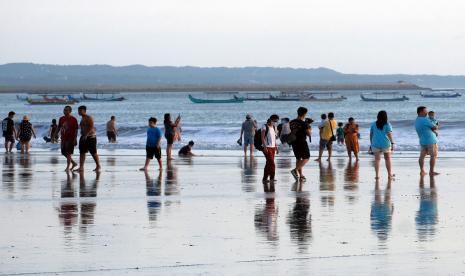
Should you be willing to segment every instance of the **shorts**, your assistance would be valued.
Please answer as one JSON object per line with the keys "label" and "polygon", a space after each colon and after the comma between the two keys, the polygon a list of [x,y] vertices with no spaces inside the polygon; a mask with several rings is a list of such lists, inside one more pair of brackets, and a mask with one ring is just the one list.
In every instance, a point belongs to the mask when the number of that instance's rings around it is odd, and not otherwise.
{"label": "shorts", "polygon": [[116,141],[116,134],[113,132],[108,131],[107,133],[108,141],[110,142],[112,141]]}
{"label": "shorts", "polygon": [[74,141],[62,141],[61,146],[61,154],[65,156],[70,155],[72,155],[74,153],[74,149],[75,145],[74,146]]}
{"label": "shorts", "polygon": [[338,137],[337,140],[338,143],[344,143],[345,141],[344,137]]}
{"label": "shorts", "polygon": [[81,137],[79,143],[79,148],[80,154],[84,154],[88,152],[92,155],[96,154],[97,152],[97,141],[96,137],[88,137],[84,139],[85,138]]}
{"label": "shorts", "polygon": [[380,148],[372,147],[372,152],[375,153],[390,153],[391,151],[391,147],[385,148]]}
{"label": "shorts", "polygon": [[166,141],[167,139],[167,144],[170,145],[172,145],[174,141],[174,135],[170,134],[166,134],[168,135],[165,135]]}
{"label": "shorts", "polygon": [[254,137],[252,136],[244,136],[243,141],[244,146],[251,145],[255,144],[254,143]]}
{"label": "shorts", "polygon": [[21,143],[26,143],[30,142],[30,141],[32,137],[28,136],[24,137],[19,137]]}
{"label": "shorts", "polygon": [[423,152],[427,154],[428,155],[435,157],[438,155],[438,145],[436,144],[432,144],[428,145],[421,145],[421,152]]}
{"label": "shorts", "polygon": [[322,150],[326,148],[326,149],[331,150],[332,148],[333,141],[328,140],[320,139],[319,145],[319,149]]}
{"label": "shorts", "polygon": [[5,139],[5,144],[9,142],[11,143],[15,143],[15,139],[13,135],[8,135],[4,137]]}
{"label": "shorts", "polygon": [[296,141],[292,144],[292,148],[296,159],[298,160],[302,160],[309,159],[310,157],[310,151],[307,143],[306,140],[302,140],[304,141]]}
{"label": "shorts", "polygon": [[156,159],[159,160],[161,159],[161,148],[159,147],[152,147],[146,146],[146,158],[149,159],[153,159],[154,155]]}

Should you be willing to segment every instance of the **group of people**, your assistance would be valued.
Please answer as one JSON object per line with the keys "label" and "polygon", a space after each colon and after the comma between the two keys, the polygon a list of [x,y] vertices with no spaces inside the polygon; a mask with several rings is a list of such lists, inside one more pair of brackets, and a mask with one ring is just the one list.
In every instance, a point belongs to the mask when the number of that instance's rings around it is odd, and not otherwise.
{"label": "group of people", "polygon": [[[290,172],[296,181],[305,182],[306,178],[303,172],[303,168],[308,162],[311,157],[307,140],[311,142],[312,124],[313,120],[306,118],[308,110],[304,107],[298,107],[297,116],[293,121],[286,118],[281,119],[281,123],[278,126],[279,116],[275,114],[271,115],[264,126],[259,128],[256,122],[249,113],[242,125],[240,137],[237,144],[243,145],[245,157],[250,150],[250,156],[253,156],[254,148],[262,151],[266,159],[262,182],[275,182],[275,155],[279,152],[278,139],[284,145],[291,145],[296,161],[296,165]],[[321,120],[318,124],[319,138],[319,149],[318,158],[314,161],[321,162],[324,151],[328,151],[328,161],[331,161],[333,142],[346,146],[350,161],[353,153],[357,163],[359,159],[359,127],[354,118],[350,117],[345,125],[336,121],[334,113],[330,113],[321,115]],[[424,163],[426,156],[430,156],[429,176],[433,176],[439,174],[434,170],[438,153],[438,134],[439,124],[435,118],[433,111],[428,112],[427,107],[421,106],[417,108],[417,115],[415,126],[421,148],[419,160],[420,172],[422,176],[427,174]],[[388,120],[387,112],[383,110],[378,113],[376,121],[370,125],[370,151],[375,157],[375,178],[380,179],[380,161],[383,154],[389,180],[396,176],[392,173],[391,154],[394,149],[394,142],[392,132],[392,127]]]}

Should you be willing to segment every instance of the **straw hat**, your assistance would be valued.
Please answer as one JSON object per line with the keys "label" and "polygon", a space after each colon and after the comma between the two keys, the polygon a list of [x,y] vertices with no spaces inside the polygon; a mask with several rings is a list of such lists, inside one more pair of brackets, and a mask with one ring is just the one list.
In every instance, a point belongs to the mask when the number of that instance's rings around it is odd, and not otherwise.
{"label": "straw hat", "polygon": [[28,115],[24,115],[23,118],[24,121],[29,121],[29,119]]}

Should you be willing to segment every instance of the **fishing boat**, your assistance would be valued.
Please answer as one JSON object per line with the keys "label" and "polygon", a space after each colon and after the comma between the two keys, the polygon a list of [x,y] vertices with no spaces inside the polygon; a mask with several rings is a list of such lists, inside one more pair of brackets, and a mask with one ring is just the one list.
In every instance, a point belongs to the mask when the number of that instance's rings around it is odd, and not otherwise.
{"label": "fishing boat", "polygon": [[30,97],[29,96],[17,95],[16,96],[17,100],[22,101],[27,101]]}
{"label": "fishing boat", "polygon": [[462,95],[461,93],[448,91],[432,91],[434,92],[426,93],[420,92],[420,96],[426,98],[454,98],[461,97]]}
{"label": "fishing boat", "polygon": [[305,101],[322,102],[338,102],[342,101],[347,100],[347,97],[337,94],[339,93],[331,92],[322,92],[320,93],[312,92],[308,94],[309,95],[301,100]]}
{"label": "fishing boat", "polygon": [[300,101],[304,100],[309,97],[309,94],[304,92],[295,92],[283,91],[278,95],[272,95],[270,96],[270,100],[275,101]]}
{"label": "fishing boat", "polygon": [[375,93],[369,93],[361,94],[360,96],[362,100],[362,101],[375,102],[393,102],[408,101],[409,99],[408,97],[404,95],[400,95],[399,93],[395,92],[377,92]]}
{"label": "fishing boat", "polygon": [[247,93],[245,98],[244,99],[244,100],[249,101],[269,101],[271,96],[269,93],[266,93],[257,92],[253,93]]}
{"label": "fishing boat", "polygon": [[112,94],[108,96],[102,93],[92,94],[91,95],[87,94],[84,93],[81,98],[82,101],[92,101],[107,102],[122,101],[126,100],[126,98],[122,96],[116,96],[119,94]]}
{"label": "fishing boat", "polygon": [[242,103],[244,102],[244,98],[243,97],[239,97],[235,95],[232,96],[234,97],[227,99],[206,99],[196,98],[189,94],[189,100],[194,103],[200,104],[215,103]]}
{"label": "fishing boat", "polygon": [[55,98],[50,98],[46,96],[45,96],[41,99],[33,99],[31,98],[27,99],[27,102],[32,105],[72,105],[76,103],[76,102],[77,101],[68,99],[53,97]]}

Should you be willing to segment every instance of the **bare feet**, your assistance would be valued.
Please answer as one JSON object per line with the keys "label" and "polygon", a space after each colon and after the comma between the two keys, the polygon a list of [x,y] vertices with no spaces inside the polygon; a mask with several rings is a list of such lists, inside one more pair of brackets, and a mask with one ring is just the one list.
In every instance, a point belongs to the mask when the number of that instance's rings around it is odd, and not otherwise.
{"label": "bare feet", "polygon": [[75,172],[82,172],[85,170],[83,168],[80,167],[71,171]]}
{"label": "bare feet", "polygon": [[76,162],[72,162],[71,172],[72,171],[73,171],[78,164]]}
{"label": "bare feet", "polygon": [[420,173],[421,176],[425,176],[427,173],[426,172],[422,170]]}
{"label": "bare feet", "polygon": [[318,158],[313,161],[320,162],[321,162],[321,158]]}
{"label": "bare feet", "polygon": [[147,171],[147,167],[142,167],[144,168],[140,168],[139,171]]}
{"label": "bare feet", "polygon": [[395,174],[390,174],[392,175],[388,176],[388,179],[392,179],[391,180],[395,178]]}
{"label": "bare feet", "polygon": [[97,167],[92,171],[96,172],[100,172],[101,171],[101,167],[99,166]]}

